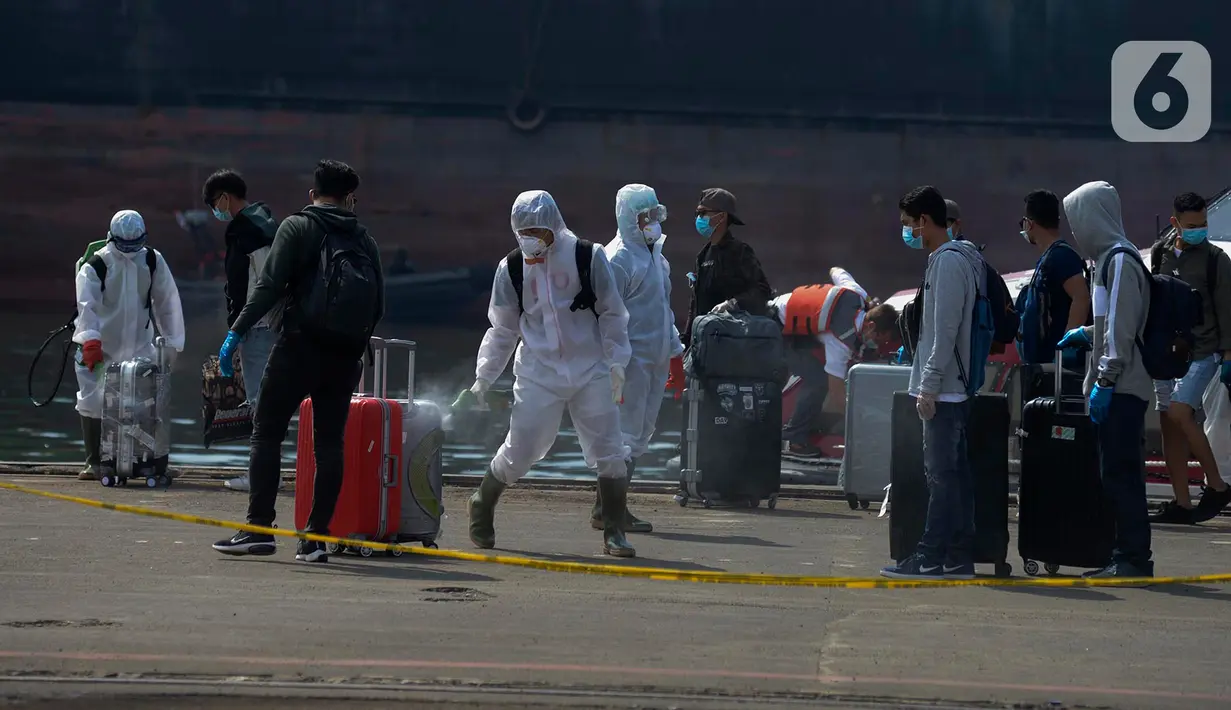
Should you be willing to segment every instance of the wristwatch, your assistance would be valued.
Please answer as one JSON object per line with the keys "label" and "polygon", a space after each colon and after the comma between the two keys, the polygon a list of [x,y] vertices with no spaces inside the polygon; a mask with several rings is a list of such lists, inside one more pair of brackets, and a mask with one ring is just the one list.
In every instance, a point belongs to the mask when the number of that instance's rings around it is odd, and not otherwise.
{"label": "wristwatch", "polygon": [[1097,379],[1096,383],[1099,387],[1104,388],[1113,388],[1115,383],[1105,378],[1101,377]]}

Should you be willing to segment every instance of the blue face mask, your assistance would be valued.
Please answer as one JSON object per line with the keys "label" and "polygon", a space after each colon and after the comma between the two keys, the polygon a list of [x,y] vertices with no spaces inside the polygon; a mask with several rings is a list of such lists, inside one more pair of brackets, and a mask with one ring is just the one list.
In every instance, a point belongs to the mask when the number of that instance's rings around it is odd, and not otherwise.
{"label": "blue face mask", "polygon": [[951,242],[954,238],[953,232],[951,227],[947,228],[947,237]]}
{"label": "blue face mask", "polygon": [[714,233],[714,227],[710,224],[710,220],[709,216],[697,216],[695,220],[695,226],[698,233],[705,238],[709,238]]}
{"label": "blue face mask", "polygon": [[1208,236],[1208,227],[1203,227],[1194,229],[1181,229],[1181,237],[1186,244],[1193,245],[1198,244],[1206,240]]}
{"label": "blue face mask", "polygon": [[231,219],[230,215],[226,212],[220,210],[216,207],[212,208],[213,214],[218,221],[226,222]]}
{"label": "blue face mask", "polygon": [[921,236],[915,236],[911,227],[903,225],[902,230],[902,238],[905,244],[912,249],[922,249],[923,246]]}

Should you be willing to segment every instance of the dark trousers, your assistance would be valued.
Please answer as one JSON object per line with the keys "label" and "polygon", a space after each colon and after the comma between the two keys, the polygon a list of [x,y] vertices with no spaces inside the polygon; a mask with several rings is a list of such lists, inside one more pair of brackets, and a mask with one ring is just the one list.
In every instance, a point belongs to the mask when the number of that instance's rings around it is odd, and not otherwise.
{"label": "dark trousers", "polygon": [[972,401],[968,399],[959,403],[937,402],[935,417],[923,422],[924,462],[929,494],[925,529],[917,549],[929,562],[959,564],[972,561],[974,531],[974,482],[968,455],[967,433]]}
{"label": "dark trousers", "polygon": [[327,535],[343,479],[343,438],[352,397],[361,373],[361,357],[325,350],[297,335],[282,335],[272,350],[261,383],[260,395],[254,415],[249,464],[250,492],[247,520],[251,525],[272,526],[276,516],[275,506],[281,466],[281,448],[291,420],[305,397],[311,397],[314,449],[316,464],[313,505],[306,531]]}
{"label": "dark trousers", "polygon": [[1113,560],[1126,562],[1139,566],[1147,566],[1151,558],[1151,533],[1146,496],[1144,442],[1144,418],[1147,412],[1148,402],[1132,395],[1113,394],[1106,420],[1097,426],[1100,449],[1100,469],[1104,491],[1113,506],[1117,531]]}
{"label": "dark trousers", "polygon": [[821,429],[824,418],[823,406],[829,390],[829,376],[824,369],[824,363],[812,354],[811,349],[795,348],[789,347],[785,350],[787,363],[791,373],[802,378],[792,414],[783,431],[783,439],[792,444],[806,445],[812,433]]}

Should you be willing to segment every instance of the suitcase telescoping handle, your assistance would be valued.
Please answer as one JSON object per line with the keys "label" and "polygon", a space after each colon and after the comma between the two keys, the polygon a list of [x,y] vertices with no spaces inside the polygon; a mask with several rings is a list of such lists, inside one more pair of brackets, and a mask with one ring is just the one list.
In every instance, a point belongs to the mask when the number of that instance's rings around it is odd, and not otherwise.
{"label": "suitcase telescoping handle", "polygon": [[[1062,413],[1062,404],[1065,399],[1063,392],[1063,350],[1057,348],[1054,365],[1054,398],[1055,413],[1058,414]],[[1080,398],[1084,413],[1089,415],[1089,400],[1084,396]],[[1078,398],[1069,398],[1069,401],[1076,403]]]}
{"label": "suitcase telescoping handle", "polygon": [[165,337],[161,336],[157,336],[154,340],[154,344],[156,353],[157,363],[160,372],[165,374],[167,369],[166,364],[167,360],[165,352],[167,347],[167,341]]}
{"label": "suitcase telescoping handle", "polygon": [[[387,387],[389,355],[392,349],[405,349],[408,353],[408,389],[407,402],[413,402],[414,396],[415,374],[415,354],[417,345],[414,341],[397,339],[388,339],[373,337],[370,340],[373,356],[373,387],[372,396],[379,398],[388,398]],[[359,394],[365,394],[364,378],[362,374],[359,383]]]}

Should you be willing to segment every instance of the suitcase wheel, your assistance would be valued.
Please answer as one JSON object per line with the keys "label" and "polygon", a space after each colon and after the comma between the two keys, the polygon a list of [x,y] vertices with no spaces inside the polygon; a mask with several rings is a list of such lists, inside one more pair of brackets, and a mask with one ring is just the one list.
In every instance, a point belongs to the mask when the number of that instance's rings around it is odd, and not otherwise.
{"label": "suitcase wheel", "polygon": [[1034,560],[1024,560],[1024,566],[1023,568],[1026,574],[1032,576],[1038,576],[1040,569],[1038,562]]}
{"label": "suitcase wheel", "polygon": [[777,494],[772,494],[769,498],[767,503],[767,507],[772,510],[776,508],[778,498]]}
{"label": "suitcase wheel", "polygon": [[1012,566],[1006,562],[997,562],[994,567],[994,573],[996,577],[1003,578],[1008,578],[1012,576]]}
{"label": "suitcase wheel", "polygon": [[101,486],[108,487],[112,487],[116,485],[117,481],[112,476],[104,474],[100,479]]}
{"label": "suitcase wheel", "polygon": [[151,476],[146,478],[146,486],[149,488],[156,488],[159,482],[156,477]]}
{"label": "suitcase wheel", "polygon": [[1046,572],[1050,575],[1055,575],[1059,572],[1060,566],[1057,564],[1049,563],[1045,563],[1044,568]]}
{"label": "suitcase wheel", "polygon": [[688,497],[683,495],[676,495],[675,498],[676,501],[680,507],[687,507],[688,501]]}
{"label": "suitcase wheel", "polygon": [[857,510],[859,506],[859,501],[857,497],[854,493],[848,493],[846,498],[848,505],[851,510]]}
{"label": "suitcase wheel", "polygon": [[336,543],[329,542],[331,543],[326,543],[326,550],[327,554],[334,555],[339,553],[339,545]]}
{"label": "suitcase wheel", "polygon": [[359,547],[358,551],[361,557],[366,558],[370,558],[375,550],[369,547]]}
{"label": "suitcase wheel", "polygon": [[434,541],[430,540],[426,540],[422,542],[422,546],[425,548],[438,549],[438,544]]}
{"label": "suitcase wheel", "polygon": [[158,484],[166,488],[170,487],[172,483],[172,478],[168,476],[164,475],[158,477]]}
{"label": "suitcase wheel", "polygon": [[387,555],[395,558],[400,557],[404,554],[403,551],[400,547],[397,547],[387,550]]}
{"label": "suitcase wheel", "polygon": [[712,508],[712,502],[707,498],[702,498],[702,502],[704,509],[708,509]]}
{"label": "suitcase wheel", "polygon": [[870,505],[870,501],[866,500],[861,500],[860,503],[860,509],[865,510],[869,509]]}
{"label": "suitcase wheel", "polygon": [[747,499],[747,507],[755,509],[760,507],[760,499]]}

